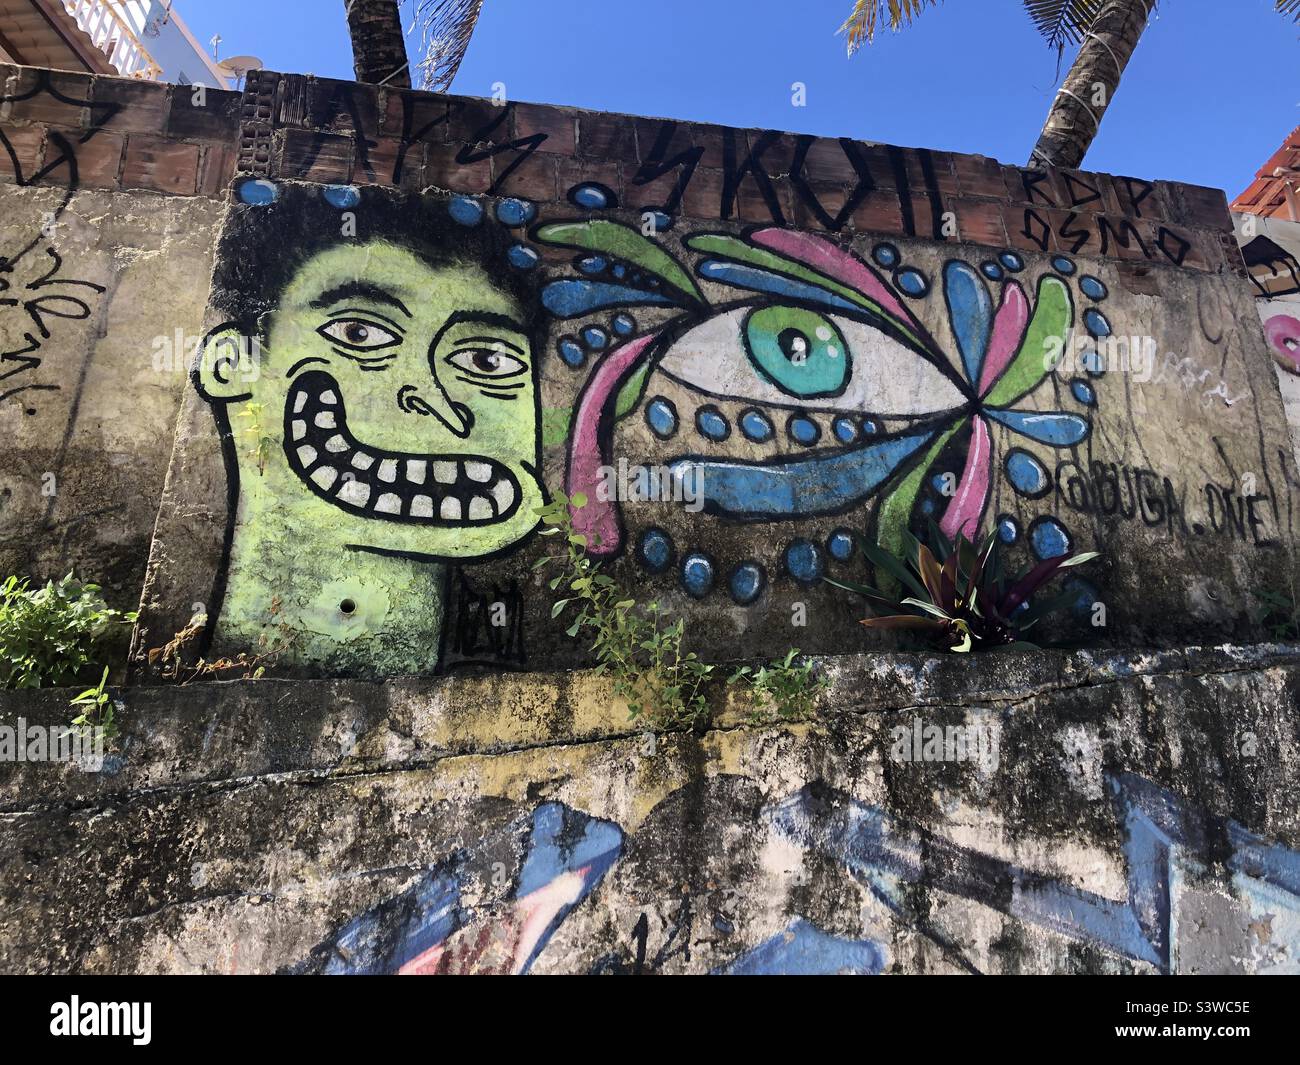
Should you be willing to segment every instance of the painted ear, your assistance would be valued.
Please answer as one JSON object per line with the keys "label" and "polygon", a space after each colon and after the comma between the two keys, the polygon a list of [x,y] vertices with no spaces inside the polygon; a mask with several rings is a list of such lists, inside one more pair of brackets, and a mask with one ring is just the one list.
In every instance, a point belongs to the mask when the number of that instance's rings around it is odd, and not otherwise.
{"label": "painted ear", "polygon": [[246,400],[253,395],[248,385],[258,377],[257,353],[258,347],[256,340],[248,336],[234,323],[226,323],[212,330],[204,339],[192,374],[196,389],[204,399],[211,403],[226,403]]}

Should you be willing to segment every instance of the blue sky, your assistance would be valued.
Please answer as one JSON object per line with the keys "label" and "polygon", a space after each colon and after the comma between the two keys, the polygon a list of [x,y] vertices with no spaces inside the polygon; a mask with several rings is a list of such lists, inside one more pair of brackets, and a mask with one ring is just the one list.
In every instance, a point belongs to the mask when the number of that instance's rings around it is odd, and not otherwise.
{"label": "blue sky", "polygon": [[[489,0],[452,91],[485,97],[501,81],[512,99],[979,153],[1013,164],[1026,161],[1057,85],[1057,59],[1034,32],[1019,0],[949,0],[900,36],[887,34],[849,60],[835,31],[852,5],[850,0],[648,0]],[[1300,119],[1298,30],[1273,11],[1273,0],[1163,0],[1160,15],[1145,35],[1086,162],[1089,169],[1222,187],[1232,197],[1242,190]],[[221,33],[221,55],[256,54],[272,69],[351,78],[351,58],[340,0],[180,0],[176,6],[201,41]],[[807,106],[791,106],[791,84],[807,85]]]}

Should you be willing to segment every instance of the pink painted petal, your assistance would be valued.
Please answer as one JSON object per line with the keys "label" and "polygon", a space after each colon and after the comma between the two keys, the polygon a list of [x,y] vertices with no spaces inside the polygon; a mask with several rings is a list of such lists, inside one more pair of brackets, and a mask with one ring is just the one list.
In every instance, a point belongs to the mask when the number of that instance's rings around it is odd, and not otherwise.
{"label": "pink painted petal", "polygon": [[754,233],[751,238],[754,243],[777,252],[819,271],[842,283],[854,288],[914,329],[923,333],[922,327],[878,274],[858,259],[830,242],[812,235],[786,229],[768,228]]}
{"label": "pink painted petal", "polygon": [[584,492],[588,501],[584,508],[570,510],[575,529],[588,537],[590,555],[611,556],[620,548],[622,537],[615,500],[600,501],[595,490],[601,481],[600,468],[610,460],[602,447],[600,429],[607,408],[625,377],[632,371],[660,334],[655,333],[632,340],[610,351],[593,372],[582,392],[573,421],[567,462],[566,493],[570,496]]}
{"label": "pink painted petal", "polygon": [[984,396],[991,389],[1008,366],[1022,343],[1030,315],[1030,309],[1024,289],[1017,281],[1010,281],[1004,287],[1001,303],[995,315],[992,333],[978,388],[979,395]]}
{"label": "pink painted petal", "polygon": [[957,490],[940,523],[941,530],[950,540],[960,533],[973,543],[977,540],[981,516],[985,507],[991,482],[991,438],[984,418],[976,417],[973,422],[973,432],[962,477]]}

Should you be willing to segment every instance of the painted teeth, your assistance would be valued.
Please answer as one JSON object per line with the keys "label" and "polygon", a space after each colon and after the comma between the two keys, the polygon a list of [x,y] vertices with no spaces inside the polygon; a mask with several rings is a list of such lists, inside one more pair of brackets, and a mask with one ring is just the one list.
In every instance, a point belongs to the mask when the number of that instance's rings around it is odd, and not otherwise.
{"label": "painted teeth", "polygon": [[292,443],[288,455],[294,468],[320,492],[351,510],[416,522],[481,524],[497,521],[517,508],[520,493],[518,483],[496,463],[484,458],[420,458],[382,453],[376,455],[359,448],[348,432],[343,408],[334,388],[318,392],[310,385],[301,385],[292,395],[287,422]]}

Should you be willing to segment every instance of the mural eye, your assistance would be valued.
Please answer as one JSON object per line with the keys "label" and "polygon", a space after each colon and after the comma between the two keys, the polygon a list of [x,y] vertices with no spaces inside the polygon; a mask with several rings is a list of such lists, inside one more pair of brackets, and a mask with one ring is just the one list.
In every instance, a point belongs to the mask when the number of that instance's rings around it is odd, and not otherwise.
{"label": "mural eye", "polygon": [[342,346],[353,350],[368,351],[383,349],[400,343],[402,338],[390,330],[367,320],[356,318],[334,319],[318,330],[320,335]]}
{"label": "mural eye", "polygon": [[770,306],[754,310],[744,322],[743,337],[749,357],[760,372],[781,389],[796,397],[834,396],[842,393],[849,376],[850,360],[843,334],[827,316],[813,311],[791,306]]}
{"label": "mural eye", "polygon": [[687,387],[714,396],[768,406],[869,414],[879,417],[916,418],[958,409],[969,403],[949,372],[945,372],[923,353],[876,326],[846,315],[827,315],[791,304],[751,304],[724,311],[689,329],[665,350],[658,365],[659,370]]}
{"label": "mural eye", "polygon": [[473,348],[460,350],[448,356],[446,361],[461,370],[476,376],[499,378],[506,378],[515,376],[527,370],[527,364],[520,359],[501,350],[488,348]]}

